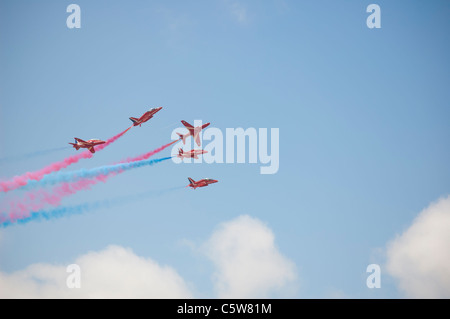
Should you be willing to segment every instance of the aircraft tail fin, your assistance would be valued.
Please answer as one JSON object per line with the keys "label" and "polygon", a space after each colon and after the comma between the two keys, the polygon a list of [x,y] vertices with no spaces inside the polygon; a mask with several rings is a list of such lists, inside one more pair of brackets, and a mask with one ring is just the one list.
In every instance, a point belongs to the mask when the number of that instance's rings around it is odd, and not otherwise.
{"label": "aircraft tail fin", "polygon": [[77,150],[81,149],[80,148],[80,146],[78,144],[74,143],[68,143],[74,146],[73,147]]}
{"label": "aircraft tail fin", "polygon": [[128,118],[133,122],[134,125],[138,120],[137,118],[132,117]]}
{"label": "aircraft tail fin", "polygon": [[192,178],[188,177],[189,182],[192,184],[196,183],[195,182]]}

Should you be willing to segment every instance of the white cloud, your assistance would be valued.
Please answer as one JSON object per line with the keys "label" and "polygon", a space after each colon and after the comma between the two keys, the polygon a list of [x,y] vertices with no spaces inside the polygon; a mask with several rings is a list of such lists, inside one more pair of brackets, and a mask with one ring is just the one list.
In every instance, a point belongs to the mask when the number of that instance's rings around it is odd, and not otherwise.
{"label": "white cloud", "polygon": [[66,283],[67,277],[72,274],[66,272],[66,266],[46,264],[34,264],[23,270],[8,274],[0,273],[0,298],[188,298],[193,297],[184,280],[171,267],[158,265],[155,261],[135,255],[131,250],[118,246],[110,246],[100,252],[90,252],[78,258],[74,263],[80,266],[81,274],[80,278],[81,288],[68,288]]}
{"label": "white cloud", "polygon": [[296,271],[294,263],[289,260],[280,253],[274,242],[274,235],[271,230],[258,219],[245,215],[220,225],[203,247],[203,250],[213,262],[216,268],[213,280],[218,298],[262,298],[278,296],[292,296],[296,287]]}
{"label": "white cloud", "polygon": [[433,203],[419,214],[410,227],[387,245],[387,271],[398,280],[399,287],[409,298],[450,298],[450,195],[448,197]]}
{"label": "white cloud", "polygon": [[[46,263],[32,264],[24,269],[10,273],[0,272],[0,298],[193,298],[192,291],[184,279],[171,267],[161,265],[151,259],[136,255],[132,250],[118,246],[110,246],[103,250],[87,253],[64,265],[58,265]],[[297,278],[295,264],[281,254],[275,244],[273,231],[257,219],[245,215],[221,224],[207,241],[197,251],[209,257],[215,266],[213,280],[215,290],[212,296],[222,298],[245,298],[290,297],[296,296]],[[80,288],[69,288],[66,280],[74,274],[66,270],[69,264],[77,264],[80,268]],[[193,249],[194,244],[190,241],[181,241],[188,248]]]}

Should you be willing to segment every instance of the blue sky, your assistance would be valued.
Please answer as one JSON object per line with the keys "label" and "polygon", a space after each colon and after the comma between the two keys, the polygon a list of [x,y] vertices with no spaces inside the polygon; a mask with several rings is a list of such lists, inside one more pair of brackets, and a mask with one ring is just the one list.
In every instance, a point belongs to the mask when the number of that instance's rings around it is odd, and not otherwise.
{"label": "blue sky", "polygon": [[[163,106],[163,110],[141,127],[135,127],[108,148],[66,169],[93,168],[146,152],[171,141],[171,132],[185,121],[202,120],[223,131],[227,128],[280,128],[280,168],[275,175],[260,175],[259,164],[175,164],[170,161],[127,172],[63,200],[63,206],[124,197],[134,199],[79,215],[0,229],[0,271],[4,277],[37,263],[66,265],[91,251],[102,251],[111,244],[131,249],[135,255],[172,267],[187,284],[193,297],[219,297],[215,278],[226,273],[220,262],[205,251],[222,227],[228,230],[241,223],[253,231],[264,229],[274,235],[275,251],[288,265],[281,287],[277,292],[268,283],[266,296],[304,298],[350,297],[359,298],[398,298],[412,295],[385,268],[388,243],[407,230],[423,209],[450,194],[449,106],[450,54],[450,4],[446,1],[376,1],[381,9],[381,29],[369,29],[366,24],[368,2],[355,1],[221,0],[213,1],[76,1],[81,9],[81,29],[68,29],[66,23],[68,1],[1,1],[0,12],[0,159],[68,145],[74,137],[107,139],[130,126],[129,116],[138,117],[151,107]],[[1,179],[37,169],[77,152],[69,147],[60,151],[0,163]],[[160,190],[187,185],[187,176],[197,179],[210,176],[220,182],[200,190],[181,189],[155,194]],[[382,289],[366,288],[366,266],[373,263],[382,265]],[[0,196],[4,202],[25,192],[19,190]],[[168,149],[160,157],[171,154]]]}

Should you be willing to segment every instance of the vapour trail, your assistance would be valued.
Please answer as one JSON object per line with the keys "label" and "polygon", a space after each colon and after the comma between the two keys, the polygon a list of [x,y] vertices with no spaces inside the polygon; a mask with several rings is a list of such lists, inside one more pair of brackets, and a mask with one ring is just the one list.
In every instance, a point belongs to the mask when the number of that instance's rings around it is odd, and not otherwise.
{"label": "vapour trail", "polygon": [[162,190],[154,190],[138,194],[136,194],[99,201],[72,206],[60,207],[47,210],[40,210],[34,211],[20,218],[13,218],[4,213],[0,215],[0,228],[3,228],[11,226],[15,224],[24,224],[33,221],[47,220],[75,214],[82,214],[96,209],[105,208],[110,208],[117,205],[121,205],[133,201],[140,200],[146,198],[159,196],[172,191],[183,189],[183,186],[179,186]]}
{"label": "vapour trail", "polygon": [[156,163],[170,159],[171,157],[162,158],[153,160],[145,160],[137,161],[126,163],[122,163],[111,165],[107,165],[94,168],[90,169],[82,169],[74,171],[66,172],[59,172],[51,174],[45,176],[39,180],[32,180],[27,183],[25,187],[27,189],[41,186],[45,186],[52,185],[63,182],[70,182],[88,178],[94,178],[101,175],[106,175],[132,169],[155,164]]}
{"label": "vapour trail", "polygon": [[[120,171],[105,175],[101,174],[92,178],[82,178],[82,179],[70,182],[64,182],[54,188],[50,191],[43,189],[39,189],[26,192],[22,198],[9,201],[6,206],[0,207],[0,211],[8,211],[10,216],[16,216],[18,219],[28,215],[32,211],[37,211],[42,209],[48,205],[55,206],[59,206],[63,198],[77,193],[78,191],[90,189],[91,187],[99,182],[106,182],[108,178],[120,173],[122,172]],[[154,155],[160,152],[177,141],[173,141],[149,152],[133,158],[129,158],[124,160],[119,163],[127,163],[136,161],[145,160]]]}
{"label": "vapour trail", "polygon": [[[49,165],[37,171],[32,172],[28,172],[20,176],[16,176],[9,180],[0,182],[0,192],[6,192],[22,187],[26,185],[31,181],[38,181],[45,177],[46,175],[60,170],[67,167],[72,164],[77,163],[81,159],[91,158],[93,155],[92,153],[86,150],[78,154],[68,157],[63,160]],[[107,140],[106,143],[100,145],[95,148],[96,152],[102,150],[109,145],[125,134],[131,127],[113,137]]]}
{"label": "vapour trail", "polygon": [[178,142],[178,140],[174,140],[176,141],[171,142],[160,147],[156,149],[136,157],[128,158],[124,160],[123,160],[119,163],[128,163],[138,161],[145,160],[156,154],[160,152],[166,148],[177,142]]}

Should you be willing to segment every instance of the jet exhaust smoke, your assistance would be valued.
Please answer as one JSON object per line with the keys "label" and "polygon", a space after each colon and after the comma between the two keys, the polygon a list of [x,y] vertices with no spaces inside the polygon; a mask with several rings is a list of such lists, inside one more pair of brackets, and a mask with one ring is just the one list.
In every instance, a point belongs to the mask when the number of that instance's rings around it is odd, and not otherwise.
{"label": "jet exhaust smoke", "polygon": [[58,207],[53,209],[32,211],[21,218],[12,218],[6,214],[0,214],[0,228],[5,228],[17,224],[25,224],[32,221],[37,221],[48,220],[76,214],[82,214],[93,210],[105,208],[110,208],[117,205],[122,205],[133,201],[140,200],[151,197],[156,197],[174,191],[185,188],[180,186],[161,190],[154,190],[143,193],[130,195],[121,197],[88,203],[86,203],[74,206]]}
{"label": "jet exhaust smoke", "polygon": [[[28,172],[20,176],[16,176],[9,180],[0,182],[0,192],[6,192],[22,187],[26,185],[31,181],[38,181],[45,177],[46,175],[60,170],[67,167],[72,164],[77,163],[81,159],[91,158],[94,155],[88,151],[83,151],[83,152],[69,157],[63,160],[49,165],[37,171],[32,172]],[[125,134],[131,127],[122,132],[107,140],[106,143],[100,145],[96,147],[96,151],[102,150],[109,145]]]}
{"label": "jet exhaust smoke", "polygon": [[[66,182],[62,182],[60,185],[56,186],[50,191],[43,189],[39,189],[26,192],[20,199],[14,199],[9,201],[6,206],[0,207],[0,211],[8,212],[9,218],[13,220],[21,219],[29,216],[30,212],[41,210],[48,205],[55,206],[59,206],[63,198],[71,195],[83,190],[87,190],[99,182],[106,182],[111,177],[124,171],[120,170],[118,171],[114,171],[107,174],[102,174],[102,173],[91,178],[82,178],[78,180]],[[163,150],[174,143],[171,142],[156,149],[136,157],[126,159],[117,164],[130,163],[134,161],[141,161]]]}

